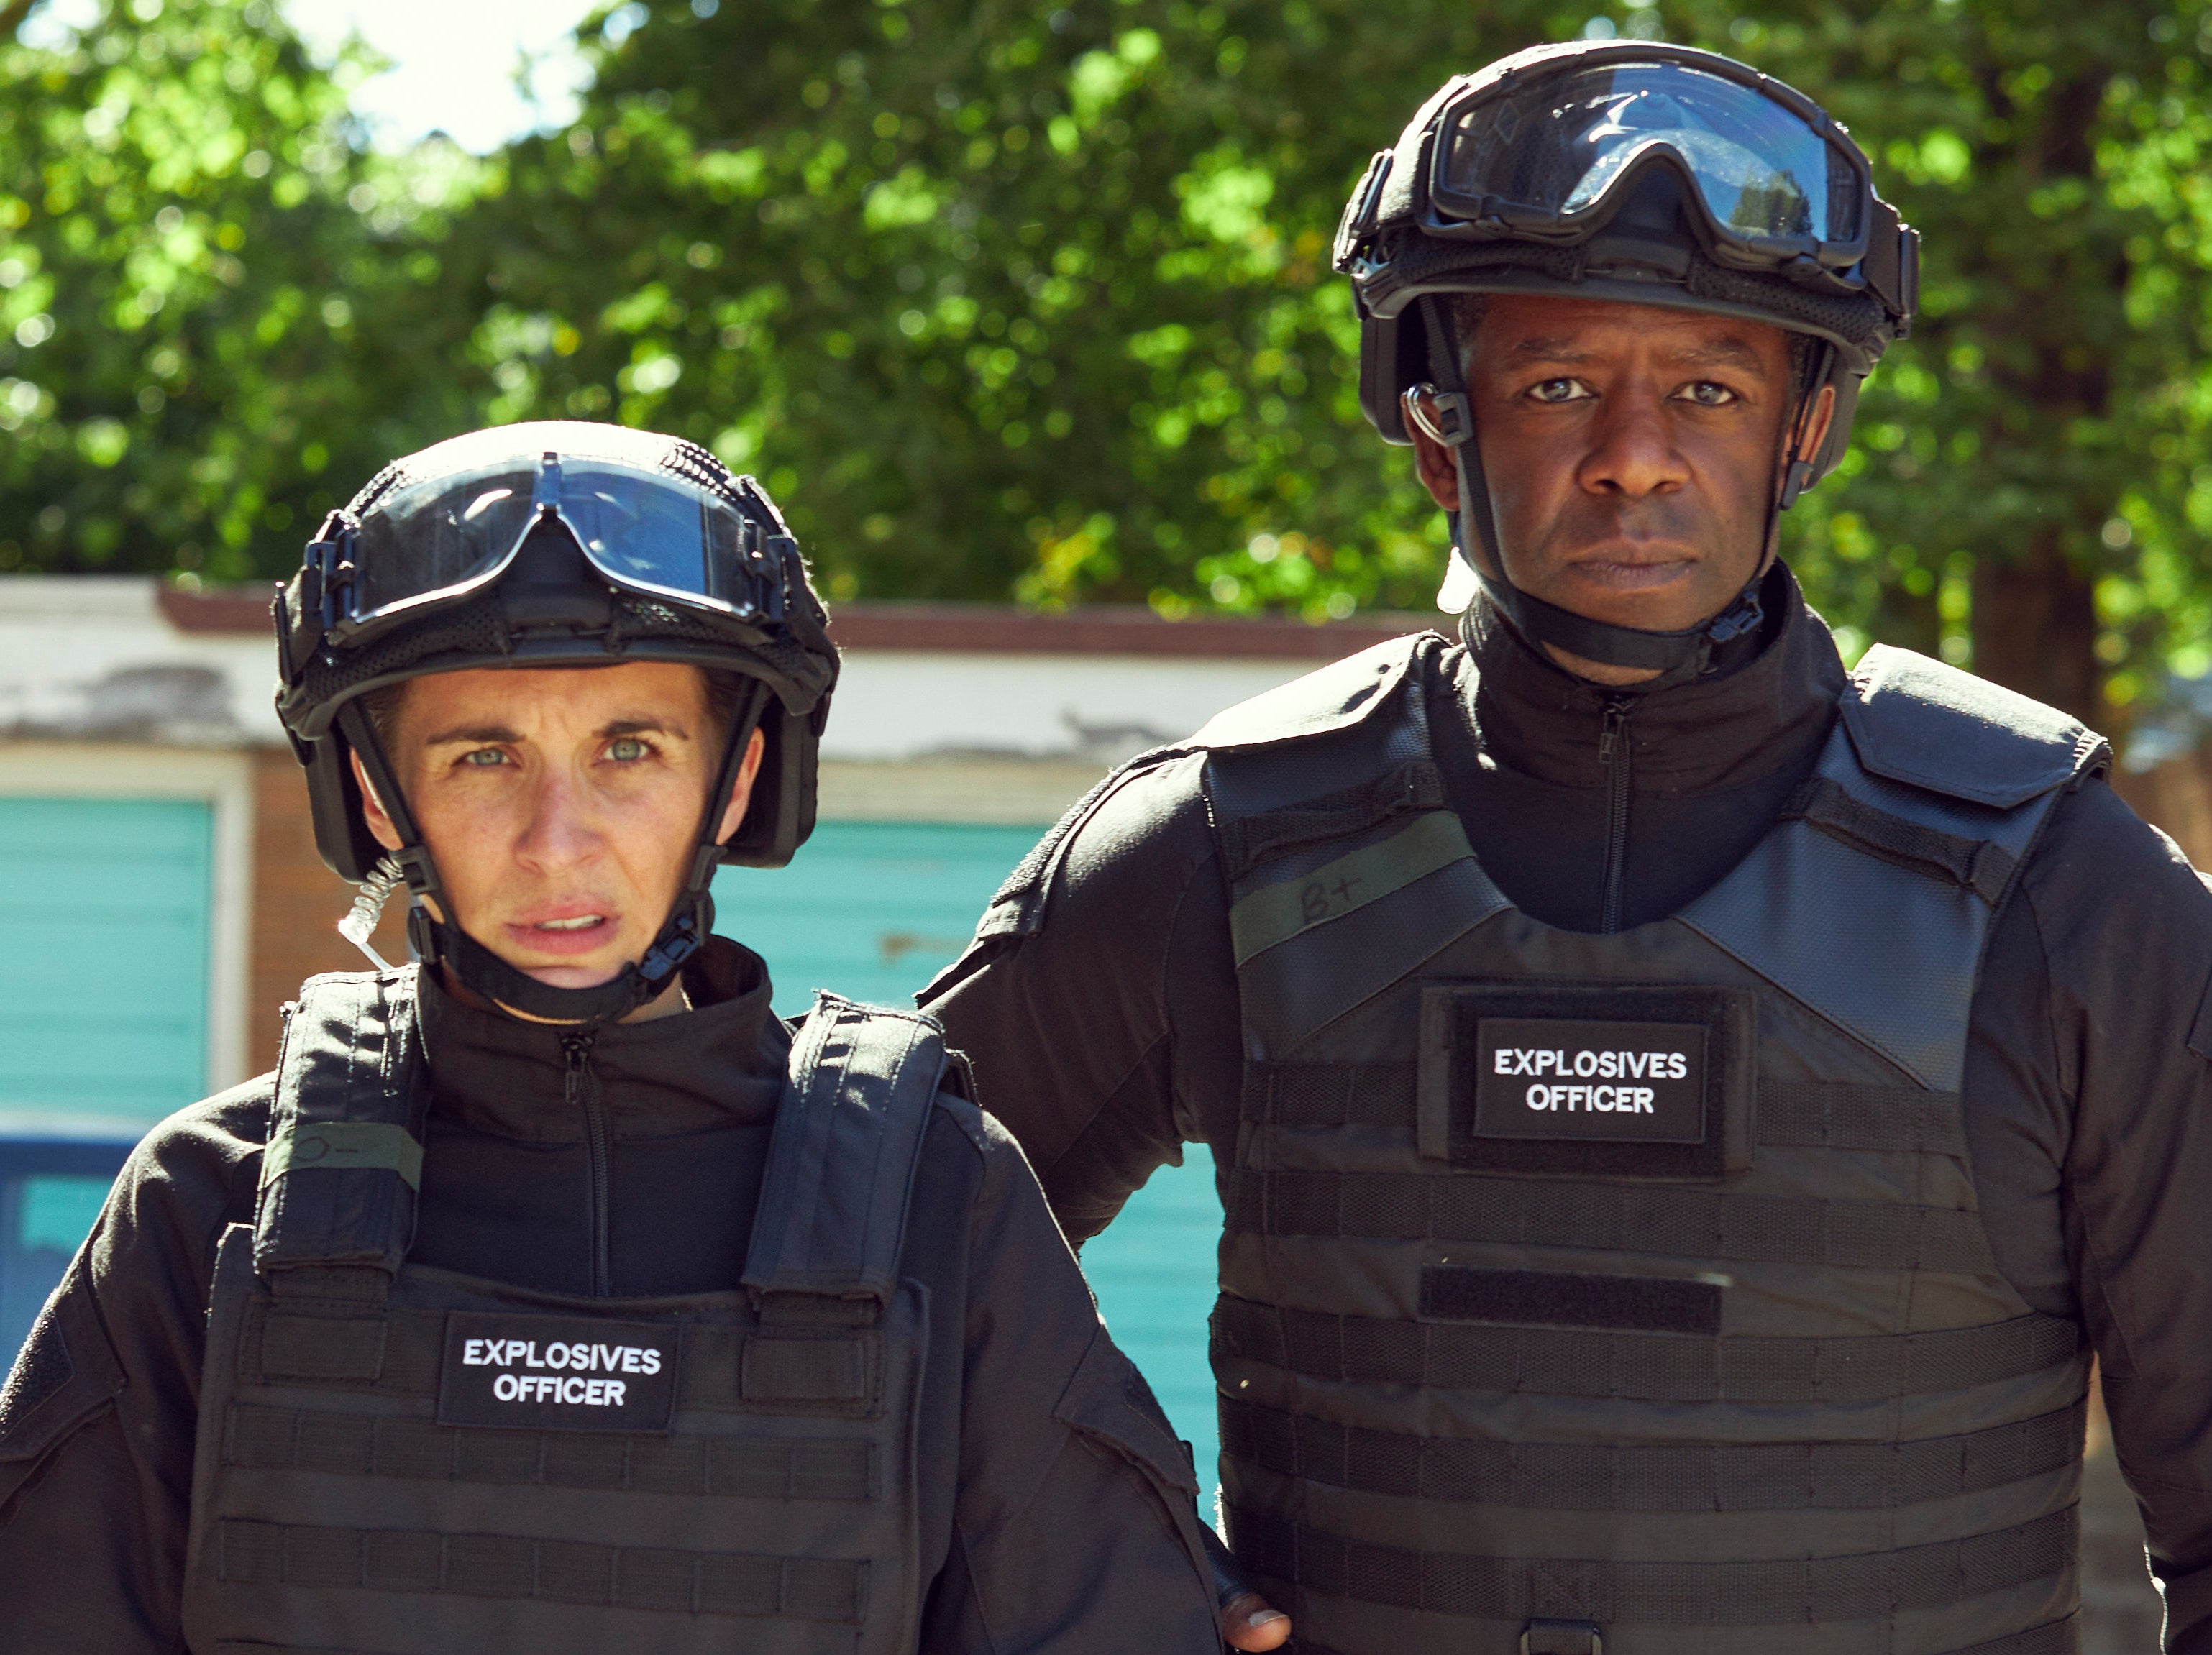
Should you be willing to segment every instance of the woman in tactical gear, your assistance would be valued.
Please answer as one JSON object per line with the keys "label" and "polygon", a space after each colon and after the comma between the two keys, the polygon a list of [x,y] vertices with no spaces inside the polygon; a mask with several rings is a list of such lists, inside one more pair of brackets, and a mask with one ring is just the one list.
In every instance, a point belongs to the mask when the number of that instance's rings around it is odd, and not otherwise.
{"label": "woman in tactical gear", "polygon": [[972,1102],[963,1064],[927,1020],[824,997],[795,1027],[775,1019],[762,961],[712,931],[708,882],[719,861],[781,865],[812,827],[816,749],[837,665],[794,541],[760,488],[688,443],[606,427],[550,423],[475,433],[398,461],[327,523],[276,603],[283,715],[305,767],[325,859],[365,888],[348,933],[365,940],[381,900],[404,884],[420,965],[311,979],[289,1014],[278,1070],[173,1117],[140,1145],[0,1394],[0,1644],[13,1655],[684,1652],[1210,1651],[1218,1647],[1191,1466],[1141,1379],[1110,1342],[1018,1149]]}
{"label": "woman in tactical gear", "polygon": [[2212,1651],[2212,1299],[2200,1264],[2202,1192],[2212,1185],[2211,898],[2190,866],[2105,786],[2106,744],[2070,718],[1905,651],[1875,648],[1850,674],[1775,552],[1778,514],[1841,458],[1859,381],[1910,319],[1917,251],[1846,135],[1806,98],[1713,53],[1627,42],[1537,49],[1446,85],[1368,171],[1337,244],[1363,317],[1362,403],[1452,516],[1454,644],[1430,634],[1376,649],[1219,716],[1187,744],[1139,758],[1076,808],[994,901],[971,951],[923,996],[995,1088],[1070,1234],[1087,1238],[1188,1132],[1212,1146],[1227,1209],[1213,1339],[1230,1540],[1308,1648],[1353,1655],[2064,1655],[2076,1647],[2075,1503],[2089,1353],[2100,1354],[2116,1446],[2142,1503],[2174,1651]]}

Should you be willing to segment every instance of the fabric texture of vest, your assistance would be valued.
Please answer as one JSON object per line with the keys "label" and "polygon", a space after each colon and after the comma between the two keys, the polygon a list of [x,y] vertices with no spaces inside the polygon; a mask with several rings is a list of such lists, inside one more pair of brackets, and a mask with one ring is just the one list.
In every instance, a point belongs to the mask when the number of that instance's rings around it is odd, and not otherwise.
{"label": "fabric texture of vest", "polygon": [[184,1625],[193,1655],[613,1655],[614,1652],[895,1655],[915,1646],[919,1612],[914,1436],[929,1306],[898,1264],[915,1167],[949,1058],[931,1021],[822,997],[795,1039],[740,1291],[623,1300],[546,1294],[409,1264],[428,1091],[413,968],[311,979],[289,1016],[256,1222],[222,1238],[213,1285],[192,1498]]}
{"label": "fabric texture of vest", "polygon": [[1671,918],[1609,935],[1565,932],[1517,912],[1477,863],[1431,756],[1422,694],[1439,639],[1385,645],[1222,715],[1196,738],[1231,906],[1247,1065],[1212,1337],[1231,1543],[1291,1616],[1308,1655],[2058,1655],[2075,1649],[2075,1519],[2087,1361],[2075,1324],[2035,1314],[1998,1272],[1977,1213],[1960,1096],[1970,1007],[1990,924],[2056,799],[2106,761],[2102,741],[2062,715],[1922,657],[1877,647],[1855,672],[1817,766],[1765,838],[1721,882]]}

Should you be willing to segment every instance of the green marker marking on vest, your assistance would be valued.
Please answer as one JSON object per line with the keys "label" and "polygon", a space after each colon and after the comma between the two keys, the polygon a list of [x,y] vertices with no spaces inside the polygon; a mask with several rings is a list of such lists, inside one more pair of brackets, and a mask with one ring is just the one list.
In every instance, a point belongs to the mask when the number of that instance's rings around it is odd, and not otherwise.
{"label": "green marker marking on vest", "polygon": [[1446,810],[1425,813],[1397,834],[1330,862],[1304,876],[1252,891],[1233,905],[1230,918],[1236,961],[1239,966],[1260,953],[1318,925],[1340,918],[1473,853],[1457,815]]}

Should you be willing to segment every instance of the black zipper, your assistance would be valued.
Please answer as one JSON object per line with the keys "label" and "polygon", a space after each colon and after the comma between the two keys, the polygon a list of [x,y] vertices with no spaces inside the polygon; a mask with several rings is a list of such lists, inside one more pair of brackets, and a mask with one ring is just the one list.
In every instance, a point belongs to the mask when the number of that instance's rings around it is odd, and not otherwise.
{"label": "black zipper", "polygon": [[1599,756],[1607,775],[1608,823],[1600,930],[1609,934],[1621,928],[1631,794],[1631,753],[1626,726],[1634,698],[1615,696],[1605,700]]}
{"label": "black zipper", "polygon": [[592,1260],[592,1294],[598,1297],[611,1297],[610,1229],[611,1142],[610,1125],[597,1076],[590,1064],[594,1035],[581,1034],[564,1036],[562,1042],[566,1059],[565,1093],[570,1106],[581,1110],[590,1185],[589,1226]]}

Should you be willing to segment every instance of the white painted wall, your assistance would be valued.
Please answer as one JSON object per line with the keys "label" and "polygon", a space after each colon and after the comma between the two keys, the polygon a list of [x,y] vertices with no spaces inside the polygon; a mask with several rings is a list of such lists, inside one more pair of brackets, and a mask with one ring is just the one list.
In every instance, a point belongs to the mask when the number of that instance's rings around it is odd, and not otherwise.
{"label": "white painted wall", "polygon": [[[1315,668],[1312,659],[1026,654],[866,649],[848,651],[822,751],[827,760],[876,763],[988,757],[1110,763],[1145,748],[1190,734],[1218,712]],[[283,742],[274,711],[273,642],[260,636],[179,633],[158,610],[155,582],[138,577],[0,576],[0,739],[119,740],[207,749]]]}
{"label": "white painted wall", "polygon": [[140,739],[164,745],[217,747],[284,742],[272,705],[276,683],[273,637],[183,634],[171,627],[157,608],[155,582],[143,577],[0,576],[0,738]]}
{"label": "white painted wall", "polygon": [[967,653],[858,650],[848,652],[823,745],[824,758],[878,761],[960,756],[1098,759],[1107,762],[1193,732],[1216,712],[1314,669],[1313,660],[1205,659],[1176,657]]}

